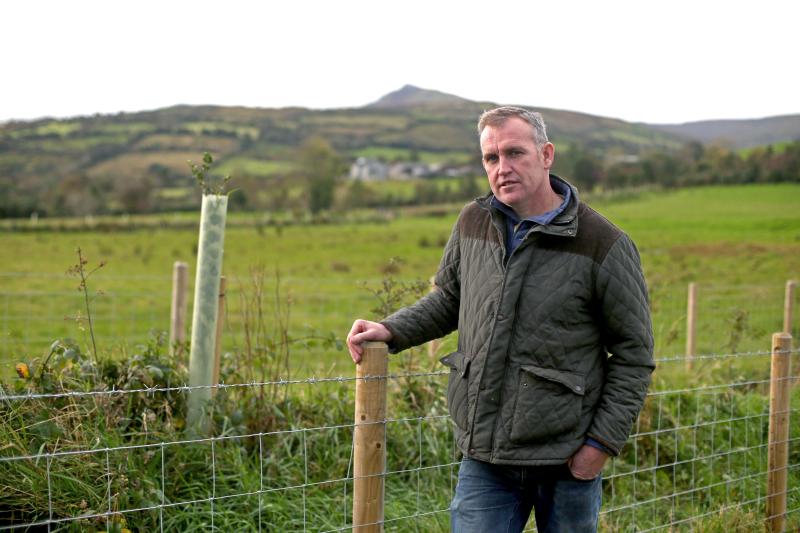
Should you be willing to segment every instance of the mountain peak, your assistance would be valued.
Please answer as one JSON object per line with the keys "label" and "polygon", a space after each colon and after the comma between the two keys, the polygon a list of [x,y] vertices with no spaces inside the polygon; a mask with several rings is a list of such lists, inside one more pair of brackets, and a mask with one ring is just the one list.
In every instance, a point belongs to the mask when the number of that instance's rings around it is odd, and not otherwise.
{"label": "mountain peak", "polygon": [[376,101],[365,106],[369,108],[399,108],[430,104],[447,104],[468,102],[468,100],[458,96],[434,90],[420,88],[410,84],[406,84],[398,90],[388,93]]}

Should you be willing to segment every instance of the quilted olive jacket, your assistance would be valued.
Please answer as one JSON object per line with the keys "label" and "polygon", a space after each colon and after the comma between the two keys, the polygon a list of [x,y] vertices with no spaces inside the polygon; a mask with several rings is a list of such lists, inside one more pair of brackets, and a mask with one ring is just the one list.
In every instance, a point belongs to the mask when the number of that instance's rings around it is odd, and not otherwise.
{"label": "quilted olive jacket", "polygon": [[472,458],[499,464],[539,465],[564,463],[590,436],[618,454],[644,401],[654,365],[652,331],[645,284],[636,247],[626,234],[579,200],[574,187],[571,203],[549,225],[535,226],[505,262],[504,216],[490,206],[491,194],[464,207],[453,229],[436,276],[436,290],[381,322],[394,334],[390,349],[399,351],[459,329],[458,350],[441,359],[450,370],[447,398],[459,449]]}

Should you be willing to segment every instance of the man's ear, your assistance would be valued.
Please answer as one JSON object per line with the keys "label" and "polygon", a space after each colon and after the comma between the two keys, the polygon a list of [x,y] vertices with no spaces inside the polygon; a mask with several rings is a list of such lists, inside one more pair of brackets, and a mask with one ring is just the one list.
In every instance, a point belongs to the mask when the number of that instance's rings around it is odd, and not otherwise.
{"label": "man's ear", "polygon": [[551,168],[554,162],[555,151],[555,147],[550,141],[544,144],[541,150],[543,161],[544,167],[548,169]]}

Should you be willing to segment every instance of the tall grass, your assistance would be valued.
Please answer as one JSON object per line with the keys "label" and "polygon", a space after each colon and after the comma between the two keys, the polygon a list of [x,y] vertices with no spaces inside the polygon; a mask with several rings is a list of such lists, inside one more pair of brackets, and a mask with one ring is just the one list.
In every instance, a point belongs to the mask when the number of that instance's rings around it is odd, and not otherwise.
{"label": "tall grass", "polygon": [[[287,381],[288,361],[309,353],[308,338],[291,335],[288,326],[292,303],[277,281],[268,291],[264,272],[255,270],[242,305],[246,342],[224,359],[223,382],[253,385],[221,387],[209,407],[214,429],[208,437],[190,440],[183,434],[186,390],[172,388],[186,381],[185,361],[167,356],[162,336],[120,358],[89,359],[75,343],[54,342],[49,358],[30,360],[30,378],[3,385],[5,394],[82,392],[53,398],[0,399],[0,497],[0,523],[20,525],[50,521],[52,531],[165,530],[263,530],[335,530],[348,527],[352,498],[353,381],[332,379]],[[688,527],[704,531],[757,531],[762,525],[765,492],[768,358],[765,353],[698,358],[693,372],[686,373],[682,358],[664,359],[656,372],[653,388],[626,448],[605,472],[603,531],[625,531]],[[445,377],[427,351],[417,349],[392,358],[390,372],[399,376],[389,381],[389,420],[387,424],[386,530],[448,531],[448,507],[459,461],[444,403]],[[423,289],[387,282],[375,290],[376,314],[385,314]],[[800,470],[791,469],[789,509],[800,510]],[[337,340],[323,336],[315,340],[332,350]],[[135,393],[85,394],[86,392],[143,389]],[[800,409],[800,393],[794,392],[793,411]],[[800,439],[800,427],[794,424],[790,439]],[[280,311],[276,315],[265,312],[267,302]],[[797,513],[790,516],[792,527],[800,525]],[[796,449],[789,462],[797,465]]]}
{"label": "tall grass", "polygon": [[[52,510],[55,531],[103,531],[113,522],[138,531],[156,530],[162,525],[172,531],[215,528],[241,531],[274,530],[333,530],[347,526],[352,502],[353,383],[335,381],[284,385],[288,392],[262,402],[260,386],[220,388],[213,403],[214,433],[206,439],[187,440],[182,431],[183,391],[5,401],[0,412],[0,434],[5,444],[0,452],[0,521],[5,524],[47,521]],[[670,393],[670,368],[664,368],[654,395],[649,397],[630,442],[605,473],[603,531],[636,531],[669,526],[705,531],[758,531],[761,527],[766,489],[766,438],[768,398],[763,385],[736,386],[737,380],[711,379],[713,372],[700,366],[698,382],[731,384],[718,389]],[[416,384],[428,393],[428,403],[412,402],[401,379],[390,380],[386,514],[388,530],[448,531],[448,506],[458,462],[443,400],[444,375],[419,377]],[[61,372],[58,382],[36,384],[44,390],[104,389],[110,382],[83,382],[75,366]],[[167,356],[152,352],[131,356],[141,361],[137,371],[133,361],[116,363],[130,376],[138,375],[148,383],[167,385],[173,381],[149,381],[140,373]],[[790,469],[789,524],[798,527],[800,472]],[[745,374],[738,359],[734,358],[716,370],[723,376]],[[793,415],[800,410],[800,393],[793,393]],[[792,443],[800,439],[800,426],[791,429]],[[790,464],[796,465],[800,457],[794,444]],[[140,383],[133,377],[128,387]]]}

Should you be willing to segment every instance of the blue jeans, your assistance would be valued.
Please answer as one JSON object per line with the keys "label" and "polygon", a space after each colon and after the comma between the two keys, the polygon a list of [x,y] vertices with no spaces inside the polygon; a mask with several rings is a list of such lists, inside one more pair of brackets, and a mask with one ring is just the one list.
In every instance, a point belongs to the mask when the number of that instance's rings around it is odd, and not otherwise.
{"label": "blue jeans", "polygon": [[460,466],[456,493],[451,504],[451,531],[455,533],[469,533],[522,532],[533,508],[537,527],[538,533],[594,533],[597,529],[602,496],[602,482],[600,477],[590,481],[576,480],[571,474],[566,464],[547,466],[526,466],[496,465],[464,458]]}

